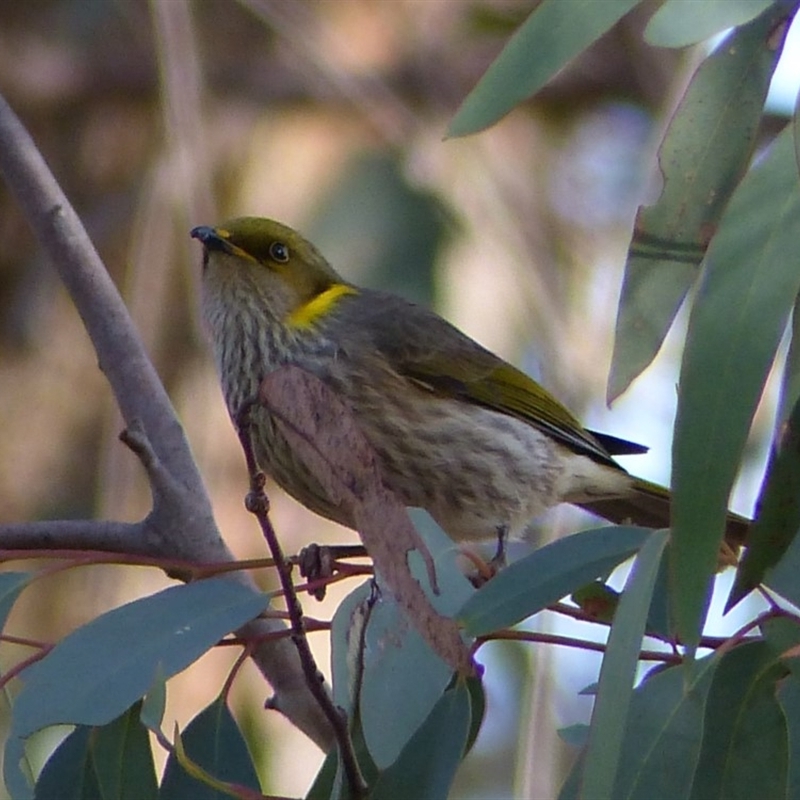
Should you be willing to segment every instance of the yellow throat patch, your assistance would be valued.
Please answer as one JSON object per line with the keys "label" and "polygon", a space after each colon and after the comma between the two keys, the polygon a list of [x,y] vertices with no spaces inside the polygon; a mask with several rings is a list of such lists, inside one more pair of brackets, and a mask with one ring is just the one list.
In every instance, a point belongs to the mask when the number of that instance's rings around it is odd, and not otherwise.
{"label": "yellow throat patch", "polygon": [[319,318],[324,316],[343,296],[358,294],[358,289],[345,284],[335,284],[296,308],[289,315],[287,319],[288,325],[299,328],[307,328],[312,326]]}

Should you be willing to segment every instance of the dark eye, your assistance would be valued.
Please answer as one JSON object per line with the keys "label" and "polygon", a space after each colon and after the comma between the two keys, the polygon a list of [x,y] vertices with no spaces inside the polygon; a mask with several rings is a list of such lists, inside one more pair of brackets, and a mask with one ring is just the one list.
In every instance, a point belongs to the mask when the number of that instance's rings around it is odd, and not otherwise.
{"label": "dark eye", "polygon": [[269,250],[269,254],[270,258],[279,263],[285,263],[289,261],[290,256],[288,247],[284,243],[277,241],[270,243]]}

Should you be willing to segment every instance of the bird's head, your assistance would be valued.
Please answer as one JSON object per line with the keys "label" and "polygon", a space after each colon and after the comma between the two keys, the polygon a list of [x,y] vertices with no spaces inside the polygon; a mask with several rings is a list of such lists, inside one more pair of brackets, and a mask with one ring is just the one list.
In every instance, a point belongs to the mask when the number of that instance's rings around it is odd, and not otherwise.
{"label": "bird's head", "polygon": [[356,291],[346,284],[315,247],[294,230],[273,220],[255,217],[238,217],[217,227],[199,226],[192,229],[191,235],[203,244],[203,281],[206,300],[213,305],[221,303],[234,310],[245,304],[271,316],[274,320],[301,327],[313,324],[328,308],[327,297],[332,300]]}

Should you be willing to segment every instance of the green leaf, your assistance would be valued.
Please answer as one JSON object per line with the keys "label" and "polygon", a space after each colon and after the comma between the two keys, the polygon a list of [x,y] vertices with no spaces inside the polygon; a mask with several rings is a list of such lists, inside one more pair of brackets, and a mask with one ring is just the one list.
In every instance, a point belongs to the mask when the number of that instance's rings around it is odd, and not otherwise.
{"label": "green leaf", "polygon": [[800,796],[800,681],[786,681],[778,688],[778,699],[786,719],[789,738],[789,762],[787,778],[787,791],[786,796],[787,800],[798,800]]}
{"label": "green leaf", "polygon": [[22,572],[5,572],[0,574],[0,631],[4,628],[9,614],[13,606],[23,589],[27,586],[34,576],[34,573]]}
{"label": "green leaf", "polygon": [[636,669],[649,608],[662,554],[667,542],[668,531],[654,531],[639,551],[617,609],[600,671],[599,687],[593,711],[585,760],[580,796],[584,798],[611,797],[619,767]]}
{"label": "green leaf", "polygon": [[583,748],[587,744],[589,736],[590,726],[582,723],[577,723],[566,727],[558,729],[557,733],[560,739],[571,746]]}
{"label": "green leaf", "polygon": [[751,800],[755,797],[773,798],[786,797],[788,769],[788,733],[786,720],[775,696],[779,683],[786,674],[786,667],[775,659],[774,651],[767,643],[761,641],[742,645],[725,654],[714,675],[706,706],[703,741],[690,800],[706,800],[710,797],[723,797],[727,800]]}
{"label": "green leaf", "polygon": [[657,47],[683,47],[700,42],[728,29],[749,22],[772,4],[774,0],[704,0],[698,3],[693,3],[688,14],[686,0],[667,0],[650,19],[644,33],[645,40],[650,44]]}
{"label": "green leaf", "polygon": [[373,583],[370,579],[358,586],[339,604],[332,620],[330,636],[331,648],[332,688],[334,704],[351,717],[357,707],[358,696],[363,669],[363,639],[365,632],[365,626],[377,597],[377,589],[373,589]]}
{"label": "green leaf", "polygon": [[35,789],[35,800],[155,800],[158,796],[158,785],[147,730],[139,721],[139,703],[103,727],[78,726],[59,746],[45,764]]}
{"label": "green leaf", "polygon": [[[259,780],[245,741],[239,728],[228,708],[225,697],[221,695],[191,721],[181,735],[187,754],[194,763],[219,780],[244,786],[260,791]],[[195,800],[228,800],[228,796],[188,775],[179,763],[175,753],[171,753],[166,764],[159,800],[182,800],[189,797]]]}
{"label": "green leaf", "polygon": [[434,591],[430,585],[426,565],[419,551],[413,550],[408,554],[409,567],[414,577],[419,581],[435,609],[441,614],[452,617],[476,591],[472,583],[468,580],[459,564],[462,551],[425,510],[418,508],[409,508],[408,514],[427,547],[434,564],[438,592]]}
{"label": "green leaf", "polygon": [[628,717],[616,786],[612,796],[621,800],[669,800],[688,796],[701,749],[705,708],[714,673],[721,659],[709,656],[689,665],[673,667],[651,674],[634,692]]}
{"label": "green leaf", "polygon": [[640,0],[572,0],[566,3],[561,0],[543,0],[515,33],[472,91],[464,101],[449,126],[448,136],[462,136],[477,132],[490,126],[538,90],[571,60],[606,32],[623,16],[637,4]]}
{"label": "green leaf", "polygon": [[[35,787],[35,800],[103,800],[91,761],[90,740],[92,729],[87,726],[79,726],[63,740],[46,763]],[[20,797],[12,789],[12,797]]]}
{"label": "green leaf", "polygon": [[470,728],[464,752],[469,753],[476,741],[480,731],[486,712],[486,695],[482,680],[479,676],[465,678],[465,685],[470,695],[471,719]]}
{"label": "green leaf", "polygon": [[[782,378],[776,423],[777,431],[788,420],[794,407],[800,400],[800,296],[795,301],[792,312],[791,331],[791,338]],[[800,131],[794,130],[795,147],[797,148]],[[798,168],[800,173],[800,164]]]}
{"label": "green leaf", "polygon": [[[333,688],[334,701],[351,717],[358,710],[365,741],[371,756],[380,768],[394,762],[410,737],[425,720],[451,680],[451,669],[430,647],[392,597],[372,587],[372,582],[367,582],[355,590],[341,603],[334,616],[331,629]],[[431,589],[423,560],[414,553],[409,554],[409,568],[439,613],[450,615],[476,592],[456,564],[457,547],[426,512],[412,508],[409,515],[423,539],[434,562],[438,594]],[[392,719],[392,725],[386,725],[386,719]],[[385,691],[390,683],[393,692]]]}
{"label": "green leaf", "polygon": [[396,762],[380,775],[370,800],[408,800],[412,798],[424,798],[428,800],[446,800],[457,768],[463,755],[469,731],[471,713],[469,692],[462,681],[457,681],[454,687],[446,691],[436,704],[427,719],[406,745]]}
{"label": "green leaf", "polygon": [[788,651],[797,647],[800,642],[800,621],[793,618],[783,617],[778,617],[765,620],[760,626],[762,633],[776,660],[782,660],[795,679],[800,679],[800,659],[796,656],[784,659],[784,654]]}
{"label": "green leaf", "polygon": [[319,201],[311,218],[303,229],[334,266],[343,268],[347,278],[355,283],[397,293],[412,301],[432,306],[435,300],[436,260],[448,234],[449,213],[440,196],[422,188],[420,183],[410,181],[402,151],[396,149],[368,151],[359,149],[358,154],[342,165],[336,182]]}
{"label": "green leaf", "polygon": [[108,612],[64,638],[45,658],[25,671],[23,688],[16,699],[12,729],[7,743],[4,770],[7,782],[19,788],[19,740],[44,727],[58,723],[104,724],[115,718],[148,690],[157,674],[168,677],[184,669],[218,641],[222,636],[256,616],[267,605],[267,598],[230,579],[214,578],[186,585],[176,586]]}
{"label": "green leaf", "polygon": [[469,635],[480,636],[513,625],[557,601],[601,575],[605,575],[636,552],[653,532],[649,529],[625,526],[608,526],[575,534],[547,545],[504,569],[478,590],[465,604],[458,615]]}
{"label": "green leaf", "polygon": [[449,666],[436,655],[392,598],[383,596],[375,603],[367,624],[363,662],[364,666],[359,708],[365,741],[372,757],[380,769],[394,762],[412,735],[428,717],[450,681],[452,672]]}
{"label": "green leaf", "polygon": [[[609,401],[619,396],[655,357],[691,284],[695,281],[702,260],[730,198],[745,171],[757,139],[763,104],[782,47],[767,46],[768,33],[785,13],[772,8],[760,18],[736,31],[729,41],[705,60],[694,76],[685,95],[672,118],[659,151],[659,165],[663,178],[663,190],[655,205],[639,209],[627,261],[620,300],[608,392]],[[694,8],[704,4],[693,4],[691,14],[683,13],[688,22],[694,19]]]}
{"label": "green leaf", "polygon": [[266,606],[267,598],[230,579],[214,578],[167,589],[108,612],[65,637],[47,656],[24,672],[25,684],[15,703],[15,734],[24,737],[44,726],[61,723],[104,724],[145,694],[158,674],[169,677],[186,668],[226,634],[258,615]]}
{"label": "green leaf", "polygon": [[147,729],[139,722],[140,704],[136,703],[125,713],[107,725],[94,728],[90,735],[90,747],[92,763],[103,800],[155,800],[158,796],[158,784]]}
{"label": "green leaf", "polygon": [[800,537],[796,537],[790,546],[787,552],[766,578],[766,585],[771,589],[797,606],[800,606],[800,582],[797,577],[800,573]]}
{"label": "green leaf", "polygon": [[141,709],[140,717],[142,724],[154,733],[160,733],[166,704],[166,679],[160,669],[160,664],[156,675],[144,698]]}
{"label": "green leaf", "polygon": [[782,430],[778,453],[770,459],[758,503],[758,515],[748,534],[746,551],[738,566],[735,580],[725,607],[726,612],[763,581],[767,572],[779,562],[793,542],[800,528],[800,401],[798,401]]}
{"label": "green leaf", "polygon": [[[342,767],[337,748],[334,747],[327,756],[306,796],[306,800],[328,800],[333,797],[337,800],[350,800],[351,794],[345,781]],[[368,786],[373,786],[378,776],[378,770],[371,758],[366,746],[358,717],[351,719],[351,735],[354,753],[364,779]]]}
{"label": "green leaf", "polygon": [[800,285],[800,275],[794,255],[800,236],[800,199],[791,130],[780,135],[765,158],[748,174],[734,196],[709,251],[704,275],[692,310],[681,371],[673,450],[672,542],[670,571],[673,615],[680,638],[688,645],[696,644],[706,614],[710,582],[716,567],[718,549],[723,535],[728,499],[752,418]]}
{"label": "green leaf", "polygon": [[[796,298],[792,312],[791,339],[781,383],[781,390],[775,427],[776,431],[780,432],[790,416],[794,407],[800,402],[800,298]],[[800,583],[795,578],[800,572],[800,545],[796,538],[788,546],[787,551],[770,573],[764,577],[769,587],[796,605],[800,605]],[[795,148],[798,148],[798,130],[795,124]],[[756,504],[757,515],[761,515]]]}

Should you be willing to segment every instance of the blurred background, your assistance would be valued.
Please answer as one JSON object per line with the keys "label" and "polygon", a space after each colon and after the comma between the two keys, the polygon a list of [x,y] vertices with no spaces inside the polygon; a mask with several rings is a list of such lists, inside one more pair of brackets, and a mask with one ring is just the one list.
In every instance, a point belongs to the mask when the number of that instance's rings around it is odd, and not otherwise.
{"label": "blurred background", "polygon": [[[273,217],[301,230],[353,282],[388,288],[433,307],[482,343],[531,373],[591,426],[651,446],[650,454],[625,461],[635,473],[667,483],[681,321],[651,370],[609,411],[604,402],[618,294],[635,210],[659,192],[654,159],[660,133],[702,53],[648,47],[640,34],[656,3],[638,7],[540,93],[490,130],[465,139],[445,140],[448,120],[534,3],[475,0],[33,0],[0,6],[0,90],[29,129],[80,216],[121,291],[179,414],[211,493],[222,532],[239,558],[265,554],[259,530],[242,505],[247,483],[241,452],[224,408],[198,313],[200,252],[187,230],[244,213]],[[76,312],[11,196],[0,186],[0,521],[97,517],[136,520],[149,511],[149,492],[138,463],[117,440],[122,421]],[[482,649],[490,713],[477,745],[461,769],[454,797],[553,797],[574,754],[552,731],[588,718],[590,703],[577,692],[594,680],[599,660],[592,655],[505,643]],[[169,584],[156,570],[98,567],[70,571],[23,595],[9,622],[9,631],[51,642],[102,611]],[[261,710],[269,687],[246,665],[231,695],[268,792],[298,796],[306,791],[323,756],[276,714]],[[228,649],[207,656],[170,684],[166,731],[174,718],[182,727],[216,695],[236,655]],[[274,523],[289,554],[310,542],[353,542],[356,535],[313,516],[276,490],[271,495]],[[772,397],[764,402],[752,439],[751,461],[734,500],[735,509],[750,514],[772,426]],[[783,124],[793,102],[797,70],[789,63],[775,86],[763,132],[765,141]],[[588,522],[565,508],[536,523],[517,552]],[[326,619],[356,583],[342,584],[320,605],[307,600],[307,613]],[[5,670],[29,652],[3,643],[0,665]],[[326,636],[312,637],[321,666],[327,666]],[[33,756],[41,763],[57,739],[49,733]],[[264,588],[274,588],[272,573],[257,575]]]}

